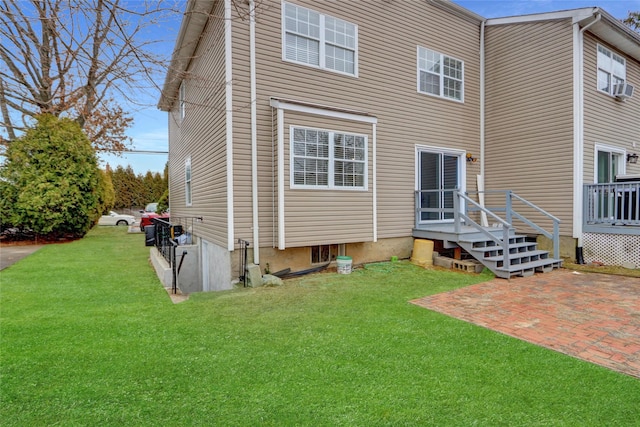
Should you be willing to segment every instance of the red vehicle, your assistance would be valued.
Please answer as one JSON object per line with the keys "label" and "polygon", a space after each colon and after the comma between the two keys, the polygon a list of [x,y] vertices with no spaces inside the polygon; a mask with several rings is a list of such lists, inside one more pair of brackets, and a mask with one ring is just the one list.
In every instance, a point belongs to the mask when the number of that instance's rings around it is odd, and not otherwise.
{"label": "red vehicle", "polygon": [[152,219],[159,218],[164,220],[168,220],[170,216],[168,212],[164,212],[160,214],[157,213],[157,203],[149,203],[145,208],[142,215],[140,222],[140,230],[143,231],[145,227],[153,224]]}

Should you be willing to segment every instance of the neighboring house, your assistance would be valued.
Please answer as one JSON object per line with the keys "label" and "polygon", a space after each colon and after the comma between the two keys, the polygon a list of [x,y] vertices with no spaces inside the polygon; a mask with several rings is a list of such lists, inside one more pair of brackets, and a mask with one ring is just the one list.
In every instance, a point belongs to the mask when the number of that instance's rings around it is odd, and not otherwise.
{"label": "neighboring house", "polygon": [[[640,266],[640,187],[630,184],[607,185],[622,175],[633,175],[635,182],[640,181],[640,164],[631,162],[640,150],[640,36],[600,8],[581,9],[524,16],[490,19],[485,23],[486,71],[486,188],[514,188],[521,196],[561,218],[562,254],[570,258],[584,251],[584,261]],[[636,86],[636,96],[629,97],[632,85]]]}
{"label": "neighboring house", "polygon": [[[613,65],[601,71],[638,84],[638,37],[597,8],[570,12],[581,18],[572,26],[573,15],[524,23],[485,19],[452,3],[433,0],[415,1],[335,2],[300,0],[238,3],[227,0],[193,0],[188,3],[159,107],[169,113],[169,160],[171,218],[200,218],[192,231],[200,246],[199,267],[204,290],[227,289],[238,275],[236,251],[239,239],[250,241],[249,260],[273,271],[288,268],[300,270],[323,264],[344,253],[358,263],[410,256],[414,237],[437,237],[421,234],[456,220],[470,203],[461,196],[483,187],[515,190],[550,212],[561,211],[561,234],[576,238],[573,208],[562,205],[588,178],[574,182],[573,176],[593,176],[593,149],[586,144],[603,128],[587,125],[595,109],[619,109],[605,118],[608,123],[626,113],[622,140],[598,139],[603,147],[615,147],[623,158],[639,140],[637,129],[640,96],[621,102],[596,90],[596,69],[588,69],[596,57],[596,39],[610,52],[625,57],[625,77]],[[553,104],[548,117],[560,123],[538,130],[528,120]],[[525,53],[517,41],[521,24],[535,35],[524,39],[533,46]],[[584,58],[574,58],[583,50],[571,47],[584,39]],[[528,179],[522,175],[543,167],[545,171]],[[601,19],[584,32],[578,31],[599,15]],[[578,144],[584,163],[572,160]],[[545,134],[554,136],[554,147],[545,146]],[[575,175],[571,170],[578,162],[584,171]],[[444,247],[452,246],[449,237],[441,239]],[[530,189],[547,190],[544,198]],[[526,138],[533,132],[541,141]],[[537,97],[548,90],[552,97]]]}

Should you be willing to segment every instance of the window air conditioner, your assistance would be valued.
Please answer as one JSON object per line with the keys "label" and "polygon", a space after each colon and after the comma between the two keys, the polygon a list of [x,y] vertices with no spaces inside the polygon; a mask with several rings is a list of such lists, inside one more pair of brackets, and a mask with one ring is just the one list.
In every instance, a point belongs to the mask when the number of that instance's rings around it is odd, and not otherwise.
{"label": "window air conditioner", "polygon": [[619,84],[614,87],[614,96],[622,100],[632,97],[634,89],[634,86],[626,82]]}

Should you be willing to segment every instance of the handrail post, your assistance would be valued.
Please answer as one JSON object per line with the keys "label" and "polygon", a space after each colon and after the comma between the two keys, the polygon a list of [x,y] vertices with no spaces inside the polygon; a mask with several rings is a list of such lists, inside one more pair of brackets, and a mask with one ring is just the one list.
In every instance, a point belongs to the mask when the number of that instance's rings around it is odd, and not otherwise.
{"label": "handrail post", "polygon": [[454,220],[454,229],[455,233],[460,233],[461,231],[460,216],[459,212],[460,202],[460,195],[458,190],[457,188],[453,190],[452,191],[453,198]]}
{"label": "handrail post", "polygon": [[509,271],[510,264],[509,259],[509,250],[510,226],[505,227],[504,225],[503,228],[503,240],[502,244],[503,254],[503,268],[507,271]]}
{"label": "handrail post", "polygon": [[176,245],[172,244],[171,246],[170,253],[170,257],[171,261],[170,262],[172,270],[172,292],[173,294],[177,294],[177,279],[176,256]]}
{"label": "handrail post", "polygon": [[507,190],[505,194],[505,210],[506,220],[509,224],[513,224],[512,217],[512,192],[511,190]]}
{"label": "handrail post", "polygon": [[556,220],[554,220],[554,235],[553,240],[554,254],[554,258],[556,259],[560,259],[560,253],[559,232],[559,222]]}

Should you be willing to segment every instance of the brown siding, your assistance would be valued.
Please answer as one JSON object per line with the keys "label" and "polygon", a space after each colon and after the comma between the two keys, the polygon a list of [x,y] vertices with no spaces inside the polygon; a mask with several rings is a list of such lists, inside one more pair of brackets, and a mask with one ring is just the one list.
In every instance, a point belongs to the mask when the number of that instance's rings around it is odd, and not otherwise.
{"label": "brown siding", "polygon": [[[635,96],[622,102],[597,90],[597,40],[588,33],[584,43],[584,172],[584,183],[594,183],[595,156],[595,144],[598,143],[627,150],[628,153],[636,153],[640,155],[640,63],[621,53],[612,47],[600,42],[606,47],[626,58],[626,79],[635,86]],[[627,174],[640,173],[640,164],[633,165],[627,164]],[[631,144],[636,143],[636,148]]]}
{"label": "brown siding", "polygon": [[[571,21],[559,21],[491,26],[486,27],[486,189],[514,189],[521,196],[561,219],[561,234],[571,234],[573,190],[573,46]],[[533,220],[541,220],[535,214]]]}
{"label": "brown siding", "polygon": [[[272,246],[274,241],[274,218],[273,115],[269,102],[269,97],[277,97],[366,112],[378,117],[377,140],[378,238],[410,236],[414,220],[415,144],[468,150],[477,156],[479,148],[479,25],[454,16],[425,2],[392,2],[380,0],[365,3],[297,0],[296,4],[358,24],[359,78],[282,61],[280,1],[257,2],[257,92],[260,207],[260,237],[262,246]],[[373,170],[369,168],[370,184],[368,193],[358,194],[357,210],[350,225],[346,225],[344,199],[349,192],[317,191],[306,192],[288,191],[286,204],[305,204],[307,209],[287,211],[287,237],[306,245],[355,239],[370,240],[372,213],[371,205]],[[235,231],[237,236],[251,240],[250,141],[249,127],[250,113],[248,57],[249,29],[248,20],[234,19],[234,193]],[[459,103],[417,93],[416,49],[418,44],[464,61],[465,73],[465,102]],[[317,205],[317,222],[313,227],[327,227],[336,232],[336,237],[310,233],[316,240],[301,240],[304,224],[309,224],[308,210]],[[480,172],[478,164],[469,164],[468,187],[475,188],[475,175]],[[368,225],[353,235],[361,223]],[[326,127],[336,130],[329,122]]]}
{"label": "brown siding", "polygon": [[[177,101],[170,116],[170,181],[171,213],[172,217],[203,217],[203,221],[197,224],[198,229],[194,230],[202,238],[227,248],[226,136],[225,115],[224,21],[218,18],[212,18],[208,23],[185,78],[186,96],[186,112],[184,120],[180,120]],[[192,171],[192,206],[186,206],[184,187],[184,165],[187,157],[191,157]],[[218,2],[213,17],[223,16],[223,2]]]}

